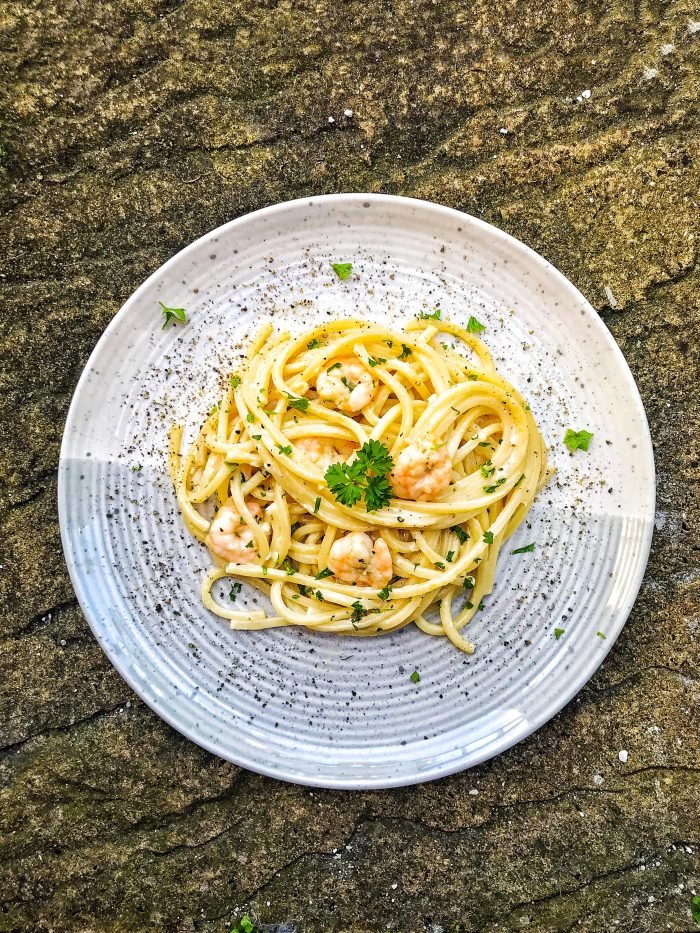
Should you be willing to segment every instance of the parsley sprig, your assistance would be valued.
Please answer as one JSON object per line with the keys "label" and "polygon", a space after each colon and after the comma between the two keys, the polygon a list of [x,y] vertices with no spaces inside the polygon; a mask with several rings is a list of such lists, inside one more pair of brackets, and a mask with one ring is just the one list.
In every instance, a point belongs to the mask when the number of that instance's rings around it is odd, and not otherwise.
{"label": "parsley sprig", "polygon": [[391,485],[388,475],[393,466],[393,461],[387,448],[379,441],[372,439],[364,444],[357,453],[356,459],[349,464],[345,463],[332,464],[325,473],[325,480],[331,492],[341,504],[352,508],[363,496],[367,512],[377,511],[388,504],[391,499]]}

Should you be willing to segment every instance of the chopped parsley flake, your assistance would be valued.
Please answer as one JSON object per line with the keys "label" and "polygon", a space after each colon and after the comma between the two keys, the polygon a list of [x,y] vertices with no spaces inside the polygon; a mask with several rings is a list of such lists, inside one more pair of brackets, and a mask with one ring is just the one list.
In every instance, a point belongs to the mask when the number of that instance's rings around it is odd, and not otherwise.
{"label": "chopped parsley flake", "polygon": [[297,571],[289,559],[287,559],[282,566],[286,574],[290,576],[296,574]]}
{"label": "chopped parsley flake", "polygon": [[466,328],[469,333],[478,333],[485,330],[485,325],[481,324],[474,316],[470,316]]}
{"label": "chopped parsley flake", "polygon": [[430,319],[441,320],[441,309],[435,309],[432,313],[424,312],[420,312],[419,319]]}
{"label": "chopped parsley flake", "polygon": [[605,640],[607,636],[603,633],[603,632],[599,631],[597,632],[597,636]]}
{"label": "chopped parsley flake", "polygon": [[341,368],[342,364],[340,362],[336,362],[329,367],[327,368],[326,372],[329,373],[336,369],[337,368]]}
{"label": "chopped parsley flake", "polygon": [[475,580],[473,576],[466,576],[463,582],[464,589],[473,589],[475,585]]}
{"label": "chopped parsley flake", "polygon": [[327,567],[315,574],[315,579],[323,579],[333,575],[333,572]]}
{"label": "chopped parsley flake", "polygon": [[306,398],[291,398],[288,403],[289,408],[295,409],[300,412],[306,412],[309,406],[309,400]]}
{"label": "chopped parsley flake", "polygon": [[488,544],[492,544],[494,539],[494,534],[490,531],[488,531],[483,534],[483,541]]}
{"label": "chopped parsley flake", "polygon": [[693,919],[696,924],[700,925],[700,895],[696,895],[691,898],[691,910]]}
{"label": "chopped parsley flake", "polygon": [[434,566],[441,570],[445,570],[445,564],[442,562],[438,561],[434,563]]}
{"label": "chopped parsley flake", "polygon": [[235,389],[241,384],[241,379],[239,375],[235,374],[230,377],[230,384],[233,389]]}
{"label": "chopped parsley flake", "polygon": [[255,419],[254,415],[250,412],[246,414],[246,421],[249,423],[254,423]]}
{"label": "chopped parsley flake", "polygon": [[470,535],[459,526],[453,526],[451,529],[456,535],[460,543],[465,543],[469,539]]}
{"label": "chopped parsley flake", "polygon": [[418,671],[414,670],[409,679],[412,683],[416,684],[420,682],[420,675]]}
{"label": "chopped parsley flake", "polygon": [[241,919],[231,931],[231,933],[256,933],[256,928],[248,915],[244,915]]}
{"label": "chopped parsley flake", "polygon": [[592,438],[593,434],[587,430],[575,431],[568,429],[564,437],[564,442],[568,449],[573,452],[579,449],[584,451],[588,451],[590,439]]}
{"label": "chopped parsley flake", "polygon": [[391,586],[387,585],[377,592],[377,596],[379,599],[386,600],[388,599],[392,591]]}
{"label": "chopped parsley flake", "polygon": [[534,542],[524,546],[516,549],[511,552],[513,554],[518,554],[534,552],[535,548],[535,544]]}
{"label": "chopped parsley flake", "polygon": [[353,625],[360,621],[363,617],[367,615],[367,611],[360,601],[356,600],[352,605],[353,612],[352,614],[351,621]]}
{"label": "chopped parsley flake", "polygon": [[375,367],[380,364],[386,363],[388,361],[384,358],[376,358],[368,357],[368,362],[371,367]]}
{"label": "chopped parsley flake", "polygon": [[555,628],[554,631],[554,635],[557,640],[559,640],[561,636],[565,633],[565,630],[561,628]]}
{"label": "chopped parsley flake", "polygon": [[253,439],[258,440],[260,440],[262,436],[261,434],[257,434],[255,435],[251,435]]}
{"label": "chopped parsley flake", "polygon": [[187,317],[185,309],[181,308],[171,308],[166,306],[163,302],[159,301],[159,303],[162,309],[162,314],[164,319],[163,330],[171,320],[176,323],[187,323]]}
{"label": "chopped parsley flake", "polygon": [[453,560],[454,555],[454,551],[448,551],[447,555],[446,556],[446,561],[448,562],[452,562]]}
{"label": "chopped parsley flake", "polygon": [[321,342],[317,337],[307,343],[307,349],[312,350],[317,348],[321,346]]}
{"label": "chopped parsley flake", "polygon": [[237,582],[233,584],[229,593],[229,597],[230,601],[235,602],[237,595],[241,592],[242,586],[241,582]]}
{"label": "chopped parsley flake", "polygon": [[469,611],[470,610],[474,608],[474,604],[470,601],[468,599],[465,603],[465,609],[466,607]]}
{"label": "chopped parsley flake", "polygon": [[339,279],[344,280],[348,279],[352,272],[352,263],[347,262],[345,263],[330,263],[333,269]]}
{"label": "chopped parsley flake", "polygon": [[291,457],[292,447],[288,445],[289,446],[284,446],[276,443],[276,445],[281,453]]}
{"label": "chopped parsley flake", "polygon": [[402,348],[401,353],[398,358],[400,360],[408,359],[407,358],[412,355],[412,351],[410,347],[402,343]]}
{"label": "chopped parsley flake", "polygon": [[492,476],[495,472],[496,467],[492,465],[490,459],[480,466],[480,470],[481,474],[486,478]]}
{"label": "chopped parsley flake", "polygon": [[314,508],[314,514],[317,514],[319,510],[321,503],[321,498],[317,497],[315,501]]}
{"label": "chopped parsley flake", "polygon": [[483,487],[485,493],[490,494],[494,492],[502,485],[506,482],[506,477],[501,477],[495,484]]}

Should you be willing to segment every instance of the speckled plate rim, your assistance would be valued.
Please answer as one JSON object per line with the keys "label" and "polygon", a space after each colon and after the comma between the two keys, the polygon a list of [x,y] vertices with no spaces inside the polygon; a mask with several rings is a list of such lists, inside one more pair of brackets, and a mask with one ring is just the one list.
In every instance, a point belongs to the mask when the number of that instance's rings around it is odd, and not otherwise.
{"label": "speckled plate rim", "polygon": [[301,778],[297,773],[288,773],[273,760],[268,767],[251,761],[244,755],[229,758],[233,763],[247,769],[273,778],[303,785],[333,789],[364,790],[406,786],[440,778],[471,768],[504,752],[535,732],[559,713],[586,684],[611,650],[628,619],[639,592],[648,561],[654,525],[656,486],[652,440],[642,400],[626,359],[610,332],[586,298],[557,268],[523,242],[494,226],[467,213],[426,200],[393,195],[357,192],[311,196],[279,203],[250,212],[209,231],[175,254],[151,274],[129,297],[112,319],[95,346],[76,385],[65,423],[60,452],[57,498],[61,539],[69,575],[80,606],[98,642],[124,681],[157,715],[181,734],[213,754],[222,757],[216,744],[202,737],[194,730],[185,727],[173,716],[152,704],[122,662],[108,650],[101,637],[100,627],[93,616],[84,584],[70,550],[67,523],[66,484],[60,467],[66,462],[70,435],[77,425],[79,400],[90,375],[111,337],[133,305],[138,303],[143,293],[166,272],[180,263],[201,245],[264,214],[270,218],[301,205],[312,206],[320,202],[333,203],[360,201],[378,205],[396,203],[421,206],[479,230],[487,231],[489,235],[519,251],[531,262],[556,280],[581,307],[598,336],[610,349],[630,393],[630,403],[636,407],[643,433],[639,438],[640,454],[644,458],[651,489],[646,490],[647,509],[640,517],[644,523],[644,533],[637,552],[636,569],[629,586],[627,598],[618,611],[619,622],[615,631],[610,632],[602,651],[590,656],[569,683],[568,689],[551,698],[538,718],[529,720],[519,729],[489,744],[481,754],[471,754],[469,764],[453,762],[416,775],[373,780]]}

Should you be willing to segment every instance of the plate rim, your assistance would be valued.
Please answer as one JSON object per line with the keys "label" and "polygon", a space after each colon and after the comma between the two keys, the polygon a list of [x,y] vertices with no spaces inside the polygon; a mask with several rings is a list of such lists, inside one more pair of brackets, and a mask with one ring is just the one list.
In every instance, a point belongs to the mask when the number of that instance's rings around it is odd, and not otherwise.
{"label": "plate rim", "polygon": [[[341,790],[373,790],[416,785],[468,770],[505,752],[537,731],[557,716],[586,685],[609,654],[627,622],[638,595],[647,568],[653,533],[656,504],[656,473],[652,439],[645,408],[633,374],[621,349],[593,306],[572,281],[543,256],[518,238],[496,226],[461,210],[424,199],[380,193],[344,192],[308,196],[275,203],[246,213],[209,230],[186,245],[154,270],[126,299],[99,337],[86,362],[74,389],[64,424],[58,460],[57,502],[61,543],[71,583],[79,605],[101,649],[124,681],[155,714],[179,733],[205,750],[244,769],[275,779],[305,786]],[[593,653],[562,693],[550,702],[546,715],[530,720],[496,745],[470,759],[469,764],[451,762],[412,776],[401,775],[376,779],[307,777],[274,765],[279,760],[273,756],[270,765],[252,762],[243,754],[235,758],[222,754],[216,744],[176,721],[176,717],[144,697],[139,687],[118,656],[113,656],[103,642],[97,622],[93,620],[85,590],[69,545],[66,487],[67,451],[77,418],[79,399],[91,374],[95,361],[126,314],[149,286],[203,243],[261,215],[272,216],[303,205],[311,207],[320,202],[331,204],[353,201],[368,202],[376,205],[403,203],[407,206],[420,206],[481,228],[510,246],[515,246],[577,297],[589,321],[611,351],[630,390],[630,399],[640,417],[645,464],[650,477],[647,513],[639,516],[645,523],[634,577],[630,583],[627,598],[620,612],[621,624],[613,638],[608,637],[597,654]]]}

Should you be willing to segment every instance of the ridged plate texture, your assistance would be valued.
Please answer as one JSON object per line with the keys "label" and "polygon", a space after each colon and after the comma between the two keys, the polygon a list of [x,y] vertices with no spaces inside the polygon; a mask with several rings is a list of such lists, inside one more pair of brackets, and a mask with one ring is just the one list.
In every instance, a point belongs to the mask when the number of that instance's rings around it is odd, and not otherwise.
{"label": "ridged plate texture", "polygon": [[[170,260],[134,293],[107,328],[81,377],[68,417],[61,456],[59,502],[64,549],[78,598],[99,642],[123,677],[156,712],[187,736],[224,758],[282,779],[330,787],[369,788],[413,783],[460,770],[499,753],[546,722],[583,686],[615,642],[637,594],[649,551],[654,507],[654,467],[647,424],[636,387],[619,349],[584,297],[546,261],[510,236],[472,217],[430,203],[378,195],[334,195],[281,204],[240,218],[204,236]],[[248,339],[266,319],[295,331],[332,317],[350,316],[397,325],[435,306],[462,323],[473,313],[487,328],[481,335],[495,354],[500,369],[526,396],[548,442],[557,471],[499,561],[496,590],[468,628],[478,650],[472,658],[412,627],[392,636],[356,640],[286,629],[249,633],[231,631],[201,606],[199,583],[210,562],[206,550],[185,532],[167,473],[167,432],[172,422],[184,423],[189,440],[239,362]],[[567,427],[595,433],[588,452],[569,453],[562,440]],[[188,310],[189,324],[162,330],[159,301]],[[355,274],[342,283],[329,268],[331,262],[352,261]],[[258,604],[257,593],[245,586],[237,604]],[[535,553],[512,555],[511,549],[535,541]]]}

